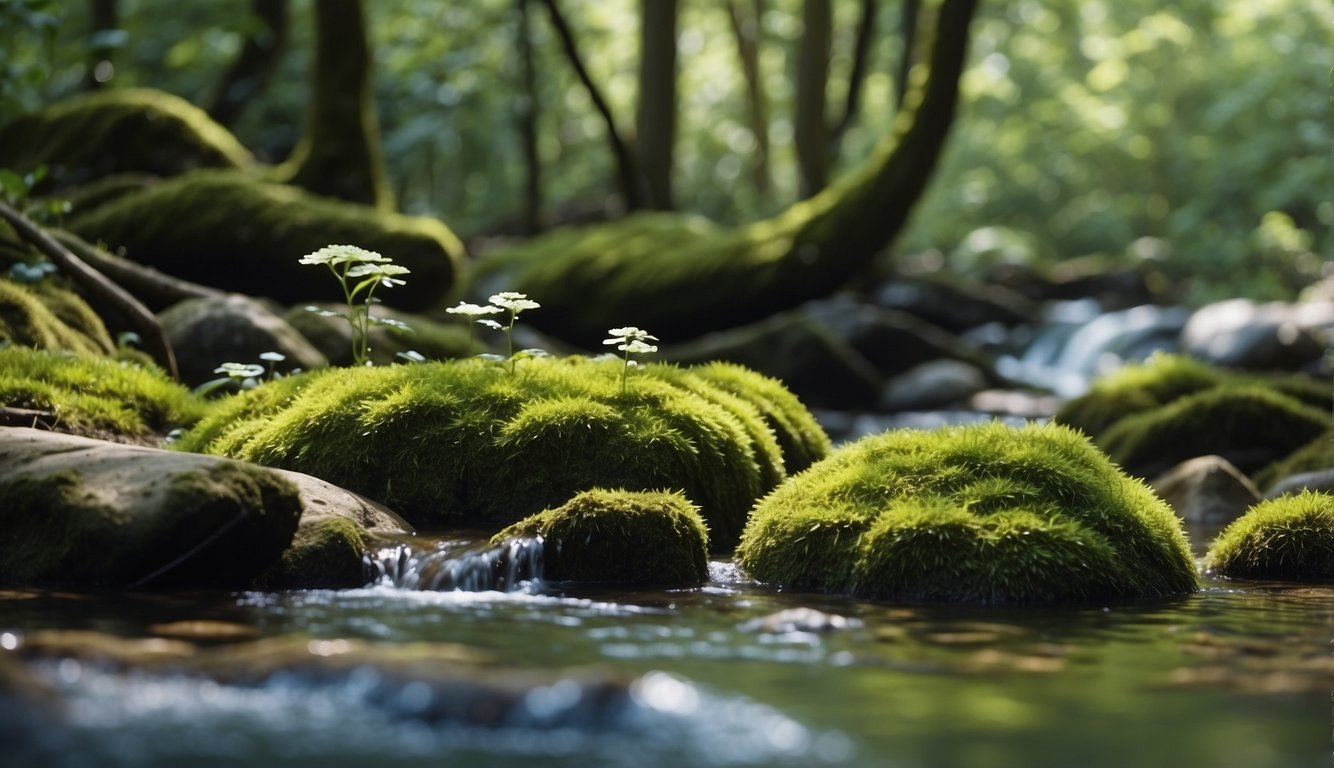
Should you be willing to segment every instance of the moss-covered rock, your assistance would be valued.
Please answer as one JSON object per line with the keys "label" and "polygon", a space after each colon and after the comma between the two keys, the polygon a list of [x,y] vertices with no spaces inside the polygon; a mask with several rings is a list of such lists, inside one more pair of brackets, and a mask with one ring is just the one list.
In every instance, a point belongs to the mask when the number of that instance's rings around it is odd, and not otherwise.
{"label": "moss-covered rock", "polygon": [[459,239],[440,221],[378,211],[371,207],[319,197],[297,188],[266,181],[239,171],[200,170],[166,181],[140,193],[126,195],[81,216],[76,210],[67,228],[86,239],[126,248],[129,257],[175,276],[227,290],[267,296],[287,305],[317,299],[343,300],[338,282],[322,268],[299,264],[299,258],[330,244],[348,243],[379,253],[410,269],[406,284],[376,293],[386,304],[407,309],[423,309],[439,303],[453,288],[464,251]]}
{"label": "moss-covered rock", "polygon": [[200,109],[170,93],[144,88],[98,90],[57,102],[33,114],[21,116],[0,126],[0,165],[24,173],[44,164],[51,169],[49,178],[55,188],[74,186],[115,173],[140,172],[169,177],[197,168],[245,168],[253,165],[253,158],[234,136]]}
{"label": "moss-covered rock", "polygon": [[[670,366],[650,365],[636,370],[625,393],[620,392],[621,361],[541,358],[519,361],[517,367],[475,359],[386,367],[313,372],[272,382],[223,402],[178,444],[185,449],[216,453],[323,477],[390,506],[419,527],[442,524],[508,524],[564,502],[580,491],[602,486],[633,490],[680,489],[703,510],[716,549],[727,549],[736,543],[750,505],[785,474],[785,458],[758,409],[745,398],[711,386],[706,379]],[[819,445],[812,434],[806,444]]]}
{"label": "moss-covered rock", "polygon": [[308,370],[328,365],[328,360],[311,342],[287,323],[265,302],[236,293],[224,296],[191,298],[177,303],[159,313],[158,318],[176,354],[177,367],[181,380],[192,387],[219,378],[216,369],[224,362],[259,363],[261,354],[273,352],[283,355],[285,359],[275,367],[275,372],[284,374],[294,369]]}
{"label": "moss-covered rock", "polygon": [[1176,400],[1166,405],[1128,416],[1114,423],[1098,439],[1099,445],[1117,462],[1134,474],[1151,477],[1189,458],[1212,454],[1222,455],[1243,471],[1253,471],[1291,453],[1317,437],[1328,427],[1328,413],[1266,388],[1229,386],[1212,388]]}
{"label": "moss-covered rock", "polygon": [[498,546],[511,539],[530,537],[542,538],[542,579],[558,581],[673,586],[691,586],[707,580],[708,532],[696,506],[679,492],[633,492],[590,488],[559,507],[531,516],[499,532],[491,541]]}
{"label": "moss-covered rock", "polygon": [[1227,527],[1211,545],[1204,562],[1205,569],[1217,575],[1236,578],[1314,581],[1334,581],[1334,495],[1307,491],[1299,495],[1264,501]]}
{"label": "moss-covered rock", "polygon": [[79,296],[48,281],[33,285],[26,285],[0,278],[0,340],[16,346],[68,351],[88,355],[111,355],[115,348],[107,330],[101,320]]}
{"label": "moss-covered rock", "polygon": [[375,537],[411,533],[411,528],[392,511],[368,499],[312,476],[281,470],[271,470],[292,483],[299,491],[302,510],[301,517],[292,541],[277,561],[256,579],[255,585],[267,589],[298,589],[343,588],[361,586],[367,582],[365,555]]}
{"label": "moss-covered rock", "polygon": [[996,603],[1052,603],[1178,595],[1196,588],[1194,564],[1177,516],[1141,483],[1125,476],[1080,434],[1056,425],[1013,428],[996,423],[948,428],[933,432],[904,430],[868,437],[842,448],[785,483],[757,504],[737,550],[739,563],[756,578],[788,588],[822,590],[875,598]]}
{"label": "moss-covered rock", "polygon": [[269,470],[222,459],[105,442],[23,428],[0,428],[0,531],[0,584],[17,585],[200,587],[243,588],[278,557],[291,541],[301,509],[297,488]]}
{"label": "moss-covered rock", "polygon": [[123,363],[109,358],[82,356],[45,350],[7,347],[0,349],[0,405],[48,412],[56,416],[56,428],[78,434],[130,438],[148,438],[197,421],[209,406],[157,368]]}

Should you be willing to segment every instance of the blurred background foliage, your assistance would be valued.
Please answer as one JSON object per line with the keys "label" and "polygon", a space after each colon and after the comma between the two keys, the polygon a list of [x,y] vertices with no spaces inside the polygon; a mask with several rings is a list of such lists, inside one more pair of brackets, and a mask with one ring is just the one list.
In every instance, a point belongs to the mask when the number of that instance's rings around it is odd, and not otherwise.
{"label": "blurred background foliage", "polygon": [[[1330,72],[1334,62],[1333,0],[1202,0],[1166,5],[1148,0],[986,0],[975,24],[961,110],[943,164],[886,265],[976,274],[1002,263],[1041,267],[1092,254],[1129,262],[1151,258],[1166,294],[1190,302],[1230,295],[1289,299],[1331,260]],[[525,172],[517,119],[522,97],[516,0],[374,0],[368,3],[376,61],[375,92],[388,168],[402,210],[440,217],[466,238],[518,231]],[[768,100],[771,187],[756,184],[757,137],[752,129],[745,82],[725,0],[681,0],[678,38],[679,100],[674,183],[676,207],[724,222],[745,221],[781,210],[798,198],[798,177],[793,146],[795,61],[803,32],[801,0],[764,0],[758,65]],[[79,90],[92,73],[89,48],[102,48],[110,65],[96,73],[109,86],[149,85],[203,103],[256,24],[247,3],[119,0],[116,29],[93,32],[91,3],[0,0],[0,115],[20,113]],[[614,170],[599,118],[563,56],[545,12],[531,7],[545,222],[552,224],[613,209]],[[636,96],[640,5],[634,0],[565,0],[561,3],[591,71],[624,128],[632,126]],[[277,75],[232,128],[263,160],[281,161],[299,137],[308,97],[312,0],[292,0],[290,32]],[[901,43],[898,3],[882,2],[858,117],[842,140],[835,173],[863,160],[893,119]],[[834,26],[828,93],[842,94],[848,77],[860,2],[832,0]]]}

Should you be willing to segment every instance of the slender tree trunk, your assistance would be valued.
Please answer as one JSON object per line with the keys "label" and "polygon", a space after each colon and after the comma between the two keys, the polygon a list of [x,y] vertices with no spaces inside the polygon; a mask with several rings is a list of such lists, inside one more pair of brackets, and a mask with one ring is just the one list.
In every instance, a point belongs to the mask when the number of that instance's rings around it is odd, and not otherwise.
{"label": "slender tree trunk", "polygon": [[113,55],[116,47],[104,44],[105,34],[118,28],[118,17],[117,0],[90,0],[89,63],[83,79],[84,90],[99,90],[114,76]]}
{"label": "slender tree trunk", "polygon": [[896,80],[896,106],[901,108],[905,97],[910,87],[909,78],[916,54],[918,17],[920,9],[920,0],[902,0],[900,32],[902,43],[902,54]]}
{"label": "slender tree trunk", "polygon": [[0,219],[8,223],[18,236],[31,244],[52,261],[60,270],[94,296],[122,313],[144,340],[149,354],[174,379],[179,375],[171,345],[155,315],[127,291],[87,264],[45,231],[6,203],[0,201]]}
{"label": "slender tree trunk", "polygon": [[224,126],[235,124],[252,98],[263,91],[275,73],[287,41],[289,25],[288,0],[251,0],[250,15],[262,25],[252,34],[248,35],[241,51],[214,90],[206,109],[212,118]]}
{"label": "slender tree trunk", "polygon": [[516,108],[518,125],[525,165],[525,179],[522,218],[523,233],[530,235],[540,231],[541,195],[541,162],[538,149],[538,90],[531,35],[530,0],[516,0],[518,19],[516,34],[520,61],[521,94]]}
{"label": "slender tree trunk", "polygon": [[759,69],[759,55],[764,7],[764,0],[754,0],[748,13],[741,0],[729,0],[728,5],[729,18],[736,41],[743,74],[746,81],[750,127],[756,146],[753,156],[753,176],[756,189],[762,197],[767,197],[773,188],[769,160],[770,147],[768,124],[768,108],[766,90]]}
{"label": "slender tree trunk", "polygon": [[285,166],[290,174],[290,182],[316,193],[388,209],[394,206],[384,166],[372,93],[371,55],[363,0],[320,0],[314,4],[316,29],[315,52],[312,71],[313,91],[304,134]]}
{"label": "slender tree trunk", "polygon": [[847,130],[854,121],[859,111],[863,87],[868,67],[868,60],[873,41],[877,16],[878,0],[863,0],[857,28],[852,63],[849,73],[842,114],[829,130],[829,157],[834,160],[838,158],[842,139]]}
{"label": "slender tree trunk", "polygon": [[797,55],[797,63],[794,126],[794,141],[801,178],[800,193],[802,197],[810,197],[825,187],[828,182],[829,162],[825,109],[832,34],[832,16],[830,0],[806,0],[803,4],[803,32]]}
{"label": "slender tree trunk", "polygon": [[563,50],[569,62],[603,120],[609,145],[617,166],[618,182],[626,209],[635,210],[642,207],[643,195],[641,191],[640,173],[627,143],[620,132],[609,106],[584,65],[572,31],[557,4],[556,0],[542,0],[548,10],[553,26],[561,41]]}
{"label": "slender tree trunk", "polygon": [[677,0],[641,0],[641,51],[635,145],[640,169],[646,182],[648,207],[666,211],[672,208],[672,172],[674,149],[677,97],[676,89],[677,69],[677,33],[678,7]]}

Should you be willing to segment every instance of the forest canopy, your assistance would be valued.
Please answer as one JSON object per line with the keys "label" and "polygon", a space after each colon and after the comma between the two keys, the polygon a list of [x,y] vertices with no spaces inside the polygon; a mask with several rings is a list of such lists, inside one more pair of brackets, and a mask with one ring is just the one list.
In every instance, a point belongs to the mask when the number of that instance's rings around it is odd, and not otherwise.
{"label": "forest canopy", "polygon": [[[1040,266],[1089,255],[1162,261],[1161,274],[1190,301],[1233,295],[1288,299],[1330,260],[1334,206],[1328,195],[1328,138],[1334,22],[1327,0],[1211,0],[1168,6],[1146,0],[987,0],[975,24],[958,117],[937,174],[889,257],[896,267],[977,271],[1001,262]],[[439,217],[466,238],[523,232],[528,179],[520,116],[531,106],[540,179],[537,226],[620,211],[614,158],[607,149],[606,127],[567,59],[552,21],[538,0],[479,0],[465,3],[377,0],[366,4],[374,69],[373,92],[387,174],[400,211]],[[658,1],[675,7],[675,107],[670,206],[726,223],[746,222],[783,210],[820,183],[798,151],[812,125],[826,143],[830,178],[861,164],[893,120],[902,83],[904,2],[776,0]],[[274,73],[228,121],[240,140],[263,160],[282,162],[299,140],[308,103],[314,24],[313,2],[64,2],[0,1],[0,48],[8,52],[0,84],[0,116],[17,115],[90,87],[157,86],[203,106],[213,101],[224,74],[252,41],[272,38]],[[643,4],[631,0],[564,0],[559,6],[588,71],[622,130],[633,139],[642,88]],[[813,103],[800,83],[823,62],[823,81]],[[286,9],[281,28],[264,16],[265,7]]]}

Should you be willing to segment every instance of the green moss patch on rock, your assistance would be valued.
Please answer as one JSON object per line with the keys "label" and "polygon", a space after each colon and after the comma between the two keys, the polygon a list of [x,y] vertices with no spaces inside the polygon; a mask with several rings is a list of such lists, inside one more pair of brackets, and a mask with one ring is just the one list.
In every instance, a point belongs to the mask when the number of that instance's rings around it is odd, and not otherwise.
{"label": "green moss patch on rock", "polygon": [[225,455],[323,477],[392,507],[418,527],[442,524],[511,524],[596,486],[636,490],[679,489],[700,506],[718,550],[734,546],[751,504],[785,474],[785,459],[758,410],[743,398],[709,386],[707,380],[670,366],[650,365],[635,370],[624,395],[620,390],[621,361],[575,358],[521,360],[512,374],[509,365],[476,359],[386,367],[312,372],[269,383],[223,402],[179,443],[181,448]]}
{"label": "green moss patch on rock", "polygon": [[170,177],[199,167],[244,168],[254,165],[252,156],[231,133],[211,119],[203,110],[172,94],[148,88],[110,89],[79,95],[53,104],[33,114],[21,116],[0,127],[0,165],[24,173],[44,164],[51,168],[50,177],[56,187],[70,187],[115,173],[141,172]]}
{"label": "green moss patch on rock", "polygon": [[491,541],[498,546],[511,539],[538,537],[542,539],[542,578],[553,581],[671,586],[693,586],[708,579],[708,532],[696,506],[680,492],[632,492],[597,488],[582,492],[561,506],[527,518],[499,532]]}
{"label": "green moss patch on rock", "polygon": [[273,298],[287,305],[312,300],[343,300],[338,281],[323,268],[299,264],[300,258],[329,244],[349,244],[374,251],[411,270],[404,284],[376,294],[386,304],[406,309],[424,309],[440,303],[452,290],[463,256],[463,247],[455,235],[438,220],[382,212],[367,206],[325,198],[237,171],[201,170],[172,179],[139,193],[121,197],[82,216],[76,211],[67,228],[86,239],[126,248],[129,258],[181,278],[227,290]]}
{"label": "green moss patch on rock", "polygon": [[993,603],[1055,603],[1181,595],[1197,587],[1194,565],[1178,517],[1142,483],[1125,476],[1078,432],[1054,425],[1013,428],[994,423],[948,428],[932,432],[902,430],[868,437],[844,447],[787,481],[757,504],[737,550],[739,563],[757,579],[787,588],[829,591],[872,598]]}
{"label": "green moss patch on rock", "polygon": [[0,428],[0,531],[0,584],[31,585],[242,588],[273,562],[291,542],[301,508],[296,487],[269,470],[227,460],[112,443],[22,428]]}
{"label": "green moss patch on rock", "polygon": [[1307,491],[1299,495],[1283,497],[1262,502],[1226,528],[1210,547],[1204,562],[1205,569],[1217,575],[1236,578],[1334,582],[1334,495]]}
{"label": "green moss patch on rock", "polygon": [[1266,388],[1229,386],[1212,388],[1176,400],[1167,405],[1125,417],[1111,426],[1097,440],[1111,457],[1131,472],[1143,476],[1155,475],[1178,463],[1197,456],[1215,454],[1223,456],[1244,471],[1253,471],[1293,452],[1318,436],[1328,427],[1328,413]]}
{"label": "green moss patch on rock", "polygon": [[45,281],[34,286],[20,284],[6,279],[0,279],[0,339],[16,346],[69,351],[89,355],[111,355],[115,347],[102,321],[78,295]]}
{"label": "green moss patch on rock", "polygon": [[174,428],[195,423],[209,406],[157,368],[124,363],[108,358],[83,356],[47,350],[7,347],[0,349],[0,405],[49,412],[55,415],[58,429],[79,434],[113,435],[124,438],[141,438],[165,434]]}

